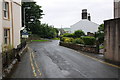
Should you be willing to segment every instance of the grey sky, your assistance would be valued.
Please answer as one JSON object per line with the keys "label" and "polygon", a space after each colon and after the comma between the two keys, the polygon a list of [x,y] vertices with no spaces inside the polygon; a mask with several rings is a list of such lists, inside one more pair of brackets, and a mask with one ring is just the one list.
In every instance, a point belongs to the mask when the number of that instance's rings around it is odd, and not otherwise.
{"label": "grey sky", "polygon": [[91,15],[92,19],[92,21],[99,24],[103,23],[103,20],[105,20],[113,18],[113,0],[34,0],[37,1],[38,6],[39,5],[43,7],[42,8],[44,12],[45,15],[43,16],[42,23],[48,23],[50,25],[54,25],[56,27],[60,28],[61,26],[64,27],[69,27],[74,24],[80,20],[81,20],[81,13],[82,9],[88,9],[88,11]]}

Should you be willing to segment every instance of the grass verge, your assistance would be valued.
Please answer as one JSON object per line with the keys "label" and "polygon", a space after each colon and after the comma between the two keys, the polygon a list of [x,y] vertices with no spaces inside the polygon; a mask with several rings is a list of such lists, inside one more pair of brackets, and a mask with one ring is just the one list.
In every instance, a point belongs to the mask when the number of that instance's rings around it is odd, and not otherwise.
{"label": "grass verge", "polygon": [[33,42],[45,42],[50,40],[30,40]]}

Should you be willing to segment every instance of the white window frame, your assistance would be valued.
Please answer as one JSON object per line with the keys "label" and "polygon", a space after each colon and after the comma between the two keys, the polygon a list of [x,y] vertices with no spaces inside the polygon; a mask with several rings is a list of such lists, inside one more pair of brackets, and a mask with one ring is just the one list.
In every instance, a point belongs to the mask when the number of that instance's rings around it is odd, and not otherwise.
{"label": "white window frame", "polygon": [[10,43],[10,29],[4,29],[4,44],[5,44],[9,45]]}
{"label": "white window frame", "polygon": [[4,19],[9,19],[9,2],[4,1],[3,4],[3,15]]}

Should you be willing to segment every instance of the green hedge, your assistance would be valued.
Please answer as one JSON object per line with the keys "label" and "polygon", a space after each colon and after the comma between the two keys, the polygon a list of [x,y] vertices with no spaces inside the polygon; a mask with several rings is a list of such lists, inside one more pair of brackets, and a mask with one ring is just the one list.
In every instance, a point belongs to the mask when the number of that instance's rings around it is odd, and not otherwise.
{"label": "green hedge", "polygon": [[84,45],[94,45],[95,43],[95,37],[85,36],[86,37],[82,37],[82,39],[84,43]]}
{"label": "green hedge", "polygon": [[78,38],[74,39],[72,43],[77,44],[83,44],[84,43],[82,39],[81,38]]}
{"label": "green hedge", "polygon": [[63,34],[63,37],[74,37],[74,34],[72,33],[67,33]]}
{"label": "green hedge", "polygon": [[69,37],[63,37],[59,40],[66,43],[68,43],[81,44],[88,45],[94,45],[95,43],[95,37],[85,36],[81,38],[74,38],[76,39]]}

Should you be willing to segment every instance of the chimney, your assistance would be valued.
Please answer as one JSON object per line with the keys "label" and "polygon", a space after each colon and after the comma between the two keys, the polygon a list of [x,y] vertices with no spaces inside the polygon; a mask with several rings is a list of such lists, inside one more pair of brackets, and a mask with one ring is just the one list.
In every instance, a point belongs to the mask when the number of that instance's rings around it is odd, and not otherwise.
{"label": "chimney", "polygon": [[114,0],[114,18],[120,18],[120,0]]}
{"label": "chimney", "polygon": [[87,15],[87,9],[83,9],[82,12],[82,19],[87,19],[88,18]]}
{"label": "chimney", "polygon": [[88,15],[88,20],[91,21],[91,17],[89,12]]}

